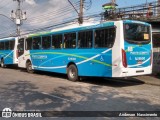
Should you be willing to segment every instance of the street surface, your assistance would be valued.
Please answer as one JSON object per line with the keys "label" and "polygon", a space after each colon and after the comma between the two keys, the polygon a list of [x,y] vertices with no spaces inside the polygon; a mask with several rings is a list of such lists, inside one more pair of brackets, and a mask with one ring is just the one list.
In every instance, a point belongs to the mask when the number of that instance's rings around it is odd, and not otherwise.
{"label": "street surface", "polygon": [[23,69],[18,69],[14,67],[4,69],[0,68],[0,111],[7,107],[11,108],[13,110],[17,111],[17,110],[21,111],[26,110],[37,110],[48,111],[52,110],[57,111],[160,111],[160,86],[149,85],[139,80],[132,81],[128,80],[112,79],[108,78],[104,79],[100,78],[90,78],[84,79],[80,82],[74,82],[68,81],[66,75],[44,72],[37,72],[33,74],[29,74]]}

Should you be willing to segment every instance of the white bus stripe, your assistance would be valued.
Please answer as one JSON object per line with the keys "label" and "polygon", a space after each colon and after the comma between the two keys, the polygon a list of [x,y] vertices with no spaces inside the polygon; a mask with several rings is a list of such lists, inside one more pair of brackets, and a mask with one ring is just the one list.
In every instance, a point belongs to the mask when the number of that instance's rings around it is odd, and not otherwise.
{"label": "white bus stripe", "polygon": [[66,66],[62,66],[52,67],[42,67],[38,66],[40,67],[36,66],[32,66],[35,68],[47,69],[45,68],[50,69],[55,69],[66,68]]}
{"label": "white bus stripe", "polygon": [[6,56],[3,58],[5,59],[9,56],[14,52],[14,51],[14,50],[10,52],[12,53],[10,53]]}

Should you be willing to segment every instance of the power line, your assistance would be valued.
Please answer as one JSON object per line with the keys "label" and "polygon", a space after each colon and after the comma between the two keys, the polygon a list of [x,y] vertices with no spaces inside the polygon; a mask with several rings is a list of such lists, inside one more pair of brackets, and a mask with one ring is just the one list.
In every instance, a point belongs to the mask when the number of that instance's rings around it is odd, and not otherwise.
{"label": "power line", "polygon": [[41,18],[37,19],[39,18],[35,19],[30,19],[30,20],[29,22],[29,18],[26,23],[32,23],[43,22],[43,20],[47,21],[54,20],[58,18],[58,19],[62,19],[62,15],[63,17],[68,15],[72,13],[69,11],[67,12],[65,12],[58,15],[58,14],[54,16],[56,17],[50,17],[52,18],[48,17],[47,16],[47,20],[46,18]]}
{"label": "power line", "polygon": [[[27,18],[26,24],[25,22],[23,27],[22,25],[23,30],[28,27],[31,26],[40,24],[39,25],[39,26],[44,27],[46,27],[47,23],[49,26],[49,24],[53,24],[51,26],[56,23],[58,24],[59,21],[65,22],[69,23],[67,21],[69,20],[64,20],[68,17],[64,17],[64,16],[68,16],[69,15],[70,17],[73,16],[73,12],[74,12],[72,7],[68,6],[65,7],[67,8],[64,7],[57,10],[52,11],[54,10],[52,10],[48,12],[43,14],[42,16],[42,14],[38,16],[35,16],[35,14],[31,14],[31,13],[32,10],[27,11],[30,13],[30,15],[28,19]],[[79,3],[79,1],[77,2],[73,2],[76,7],[79,8],[80,1]],[[85,4],[89,4],[89,2],[85,0],[83,1]],[[41,9],[42,8],[36,7],[37,11]],[[88,7],[88,5],[87,5],[83,7]],[[32,8],[35,10],[33,6]],[[27,6],[26,6],[26,7],[30,8]],[[7,3],[6,1],[5,4]],[[16,1],[18,0],[14,0]],[[75,20],[77,20],[76,18]],[[63,16],[63,19],[62,17]]]}
{"label": "power line", "polygon": [[13,22],[14,22],[12,19],[5,15],[0,13],[0,16],[2,16]]}
{"label": "power line", "polygon": [[43,18],[44,19],[48,18],[49,17],[53,17],[57,15],[59,15],[60,17],[60,15],[65,13],[68,12],[73,12],[73,9],[72,8],[68,8],[66,11],[65,9],[60,11],[55,12],[51,12],[40,16],[41,17],[35,16],[37,17],[29,17],[28,19],[34,20],[38,19],[38,20]]}
{"label": "power line", "polygon": [[63,23],[59,23],[55,25],[53,25],[46,27],[36,29],[26,30],[28,31],[21,35],[25,35],[30,34],[37,32],[35,33],[44,31],[48,30],[46,31],[53,29],[54,27],[54,29],[64,26],[66,24],[68,24],[72,22],[70,21]]}
{"label": "power line", "polygon": [[[72,11],[70,11],[71,9],[70,10],[66,10],[64,9],[64,11],[61,10],[61,11],[58,12],[54,14],[52,14],[52,16],[56,16],[56,17],[53,17],[54,18],[48,19],[48,17],[50,17],[50,16],[46,15],[47,16],[47,20],[43,21],[44,23],[49,22],[51,20],[54,19],[55,24],[60,18],[62,15],[69,14],[69,12],[72,12]],[[37,18],[38,19],[38,22],[41,22],[42,25],[42,20],[44,20],[45,19],[45,16],[42,16],[41,18]],[[36,19],[32,19],[32,21],[31,22],[27,22],[29,26],[29,24],[32,24],[33,25],[34,22],[32,22],[33,20],[36,20]],[[77,2],[77,7],[78,7],[78,5],[80,2]],[[86,3],[86,1],[84,1]],[[27,24],[24,24],[27,25]],[[59,15],[57,16],[57,15]],[[41,25],[41,26],[43,26]],[[83,8],[83,7],[82,7]],[[28,21],[28,20],[27,21]],[[36,21],[37,22],[37,21]],[[53,21],[52,21],[53,22]]]}
{"label": "power line", "polygon": [[[29,17],[33,19],[34,18],[44,17],[48,15],[48,14],[53,16],[54,15],[58,13],[58,14],[61,13],[65,12],[66,11],[72,10],[74,9],[70,6],[66,6],[57,10],[52,11],[48,11],[48,12],[42,15],[40,15],[31,17]],[[76,4],[75,3],[76,7],[80,5]]]}

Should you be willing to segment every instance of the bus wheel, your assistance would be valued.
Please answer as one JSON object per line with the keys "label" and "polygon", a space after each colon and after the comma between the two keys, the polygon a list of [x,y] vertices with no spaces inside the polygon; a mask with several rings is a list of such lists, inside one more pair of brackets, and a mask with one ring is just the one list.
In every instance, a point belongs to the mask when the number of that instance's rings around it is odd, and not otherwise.
{"label": "bus wheel", "polygon": [[4,59],[2,59],[1,62],[1,67],[4,68],[6,67],[4,63]]}
{"label": "bus wheel", "polygon": [[67,73],[68,79],[74,82],[78,81],[79,79],[78,75],[78,71],[75,65],[71,64],[73,65],[70,65],[67,69]]}
{"label": "bus wheel", "polygon": [[32,68],[32,63],[30,61],[26,63],[27,72],[30,73],[34,73],[34,70]]}

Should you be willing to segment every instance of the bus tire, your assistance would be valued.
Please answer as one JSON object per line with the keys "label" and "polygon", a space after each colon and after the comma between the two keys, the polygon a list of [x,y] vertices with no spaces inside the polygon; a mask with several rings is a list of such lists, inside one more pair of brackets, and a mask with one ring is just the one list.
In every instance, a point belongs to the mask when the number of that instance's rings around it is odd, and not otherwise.
{"label": "bus tire", "polygon": [[4,64],[4,59],[1,59],[1,67],[4,68],[7,66]]}
{"label": "bus tire", "polygon": [[67,75],[69,80],[74,82],[79,81],[78,72],[77,67],[74,65],[73,64],[69,65],[69,67],[67,69]]}
{"label": "bus tire", "polygon": [[28,73],[34,73],[34,70],[32,68],[32,64],[29,60],[26,64],[26,68]]}

